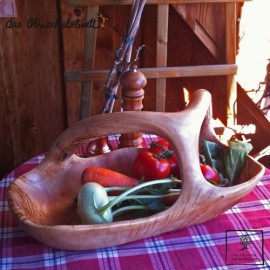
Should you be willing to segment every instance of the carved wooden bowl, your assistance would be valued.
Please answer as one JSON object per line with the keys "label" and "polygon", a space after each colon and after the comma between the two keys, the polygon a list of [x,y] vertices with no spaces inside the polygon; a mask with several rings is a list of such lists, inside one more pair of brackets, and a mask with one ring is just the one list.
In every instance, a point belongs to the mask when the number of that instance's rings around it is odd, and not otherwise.
{"label": "carved wooden bowl", "polygon": [[[18,178],[9,186],[8,197],[10,209],[20,225],[28,234],[47,245],[62,249],[73,250],[82,250],[100,248],[124,243],[178,229],[210,220],[234,205],[254,188],[264,173],[264,167],[249,156],[241,176],[236,185],[229,187],[217,187],[207,182],[203,177],[200,170],[198,156],[200,138],[217,141],[209,122],[209,109],[211,105],[211,95],[205,90],[200,89],[194,92],[189,104],[185,110],[175,113],[143,112],[123,112],[94,116],[79,122],[73,127],[68,129],[58,137],[43,161],[34,169]],[[78,145],[84,142],[112,134],[132,133],[139,132],[156,134],[168,140],[174,148],[180,164],[181,176],[183,181],[181,194],[177,200],[169,209],[148,217],[95,225],[80,225],[80,221],[76,211],[75,199],[80,189],[80,177],[83,170],[86,166],[100,166],[109,168],[132,176],[132,164],[138,148],[131,148],[119,149],[103,155],[89,158],[81,158],[73,154]]]}

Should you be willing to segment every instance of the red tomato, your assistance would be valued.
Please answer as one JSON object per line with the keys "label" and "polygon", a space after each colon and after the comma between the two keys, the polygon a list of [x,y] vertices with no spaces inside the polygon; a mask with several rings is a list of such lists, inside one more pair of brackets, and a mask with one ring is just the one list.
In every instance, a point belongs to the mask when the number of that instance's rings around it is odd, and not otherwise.
{"label": "red tomato", "polygon": [[150,151],[155,154],[159,154],[164,151],[167,150],[172,149],[170,145],[167,141],[163,139],[158,139],[160,140],[154,141],[150,144]]}
{"label": "red tomato", "polygon": [[200,164],[200,167],[203,175],[206,180],[216,185],[220,184],[219,183],[219,178],[218,174],[215,169],[208,165],[204,164]]}
{"label": "red tomato", "polygon": [[137,156],[134,161],[134,171],[138,178],[144,177],[145,180],[149,180],[160,179],[168,177],[170,174],[170,165],[169,161],[163,158],[161,158],[157,159],[154,154],[149,151],[141,151]]}
{"label": "red tomato", "polygon": [[[155,141],[150,144],[150,148],[149,151],[156,155],[164,154],[163,158],[167,159],[169,161],[170,165],[170,175],[174,175],[176,177],[180,177],[178,162],[175,155],[173,150],[169,142],[164,139],[160,139],[156,141]],[[167,151],[168,151],[168,153],[164,153]]]}

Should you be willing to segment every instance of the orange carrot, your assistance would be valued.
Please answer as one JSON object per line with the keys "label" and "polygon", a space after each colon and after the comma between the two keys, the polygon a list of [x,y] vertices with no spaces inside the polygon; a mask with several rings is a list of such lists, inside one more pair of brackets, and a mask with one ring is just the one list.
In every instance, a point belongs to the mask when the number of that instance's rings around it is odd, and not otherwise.
{"label": "orange carrot", "polygon": [[106,168],[100,167],[88,167],[84,169],[84,170],[81,177],[81,183],[82,185],[88,182],[95,182],[99,184],[104,187],[112,187],[116,186],[123,187],[133,187],[139,184],[140,182],[139,180],[120,173]]}

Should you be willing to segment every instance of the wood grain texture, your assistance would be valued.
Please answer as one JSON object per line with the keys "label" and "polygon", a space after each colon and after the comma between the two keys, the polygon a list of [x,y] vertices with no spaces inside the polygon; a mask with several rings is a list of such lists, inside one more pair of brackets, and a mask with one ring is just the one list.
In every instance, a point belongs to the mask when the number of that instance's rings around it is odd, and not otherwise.
{"label": "wood grain texture", "polygon": [[[97,115],[77,123],[73,128],[69,128],[57,138],[46,157],[39,166],[25,175],[18,178],[9,186],[8,199],[10,209],[22,228],[29,234],[38,240],[46,244],[57,248],[69,250],[79,250],[94,249],[126,243],[210,220],[234,205],[254,188],[264,173],[264,167],[249,157],[247,164],[248,168],[244,168],[242,176],[238,180],[238,184],[225,188],[213,186],[204,179],[199,166],[199,138],[217,140],[209,124],[209,109],[211,98],[210,93],[201,89],[194,92],[187,108],[183,111],[176,113],[144,112],[121,112],[104,115]],[[132,165],[139,148],[127,148],[116,150],[100,156],[82,159],[73,154],[75,149],[78,144],[90,139],[120,132],[125,133],[138,131],[157,134],[168,140],[174,148],[180,164],[181,178],[183,182],[181,194],[177,200],[169,209],[149,217],[119,221],[105,224],[81,225],[76,210],[74,200],[80,189],[80,176],[84,168],[88,166],[97,166],[106,167],[132,176]]]}
{"label": "wood grain texture", "polygon": [[[196,66],[174,67],[170,67],[148,68],[139,68],[138,71],[142,72],[147,78],[151,79],[162,78],[166,78],[201,77],[224,76],[229,75],[233,75],[237,73],[237,64],[225,64],[223,65],[204,65]],[[65,82],[88,81],[94,79],[98,81],[103,81],[108,77],[109,70],[96,70],[92,71],[67,72],[65,72]]]}
{"label": "wood grain texture", "polygon": [[[61,33],[62,39],[62,47],[63,53],[62,55],[63,59],[64,71],[68,70],[72,71],[79,70],[83,70],[83,58],[85,35],[85,29],[68,28],[64,28]],[[65,85],[66,93],[66,106],[67,120],[69,126],[80,119],[80,108],[82,85],[80,82],[74,82]],[[65,0],[61,0],[61,20],[66,21],[69,19],[73,21],[77,19],[77,17],[74,12],[75,12],[75,8],[66,5]],[[78,9],[80,13],[79,19],[86,22],[87,14],[87,7],[79,7]]]}
{"label": "wood grain texture", "polygon": [[[162,67],[166,67],[167,65],[167,56],[168,38],[168,34],[169,12],[169,5],[167,4],[161,4],[163,5],[158,5],[157,10],[157,39],[156,62],[156,66],[157,68]],[[158,78],[156,81],[156,111],[165,111],[166,97],[166,79],[164,78]]]}
{"label": "wood grain texture", "polygon": [[[225,43],[225,47],[226,63],[235,63],[236,59],[236,37],[237,39],[236,32],[237,34],[236,27],[236,4],[234,3],[227,3],[226,6],[226,22]],[[237,120],[234,115],[237,115],[237,110],[236,101],[237,97],[236,76],[234,75],[227,77],[227,95],[228,99],[227,110],[227,118],[226,125],[231,126],[237,124]]]}
{"label": "wood grain texture", "polygon": [[[85,39],[84,54],[83,58],[84,58],[83,64],[84,70],[93,70],[95,67],[96,45],[96,43],[97,29],[87,28],[85,31]],[[90,113],[90,109],[92,101],[93,85],[93,80],[90,80],[90,81],[82,83],[82,90],[80,108],[81,113],[80,114],[80,119],[83,119],[89,117]],[[99,10],[99,6],[88,6],[87,9],[87,13],[86,20],[88,21],[97,16]]]}
{"label": "wood grain texture", "polygon": [[[209,50],[217,60],[220,63],[224,62],[225,44],[225,19],[225,4],[221,2],[219,3],[207,3],[184,5],[186,4],[178,4],[172,5],[177,11],[185,20],[194,33],[200,40]],[[217,13],[219,18],[217,21]]]}
{"label": "wood grain texture", "polygon": [[62,132],[65,127],[64,107],[64,93],[63,89],[60,44],[60,40],[59,29],[44,29],[27,27],[27,22],[32,18],[37,18],[41,21],[45,22],[50,21],[55,21],[58,15],[57,1],[31,1],[17,1],[18,18],[13,18],[13,21],[20,22],[22,26],[15,28],[7,28],[6,23],[10,18],[0,19],[0,33],[1,37],[0,52],[1,64],[0,73],[0,108],[1,124],[0,135],[1,139],[0,146],[0,176],[2,176],[10,171],[23,162],[40,153],[47,151],[49,146],[57,135]]}

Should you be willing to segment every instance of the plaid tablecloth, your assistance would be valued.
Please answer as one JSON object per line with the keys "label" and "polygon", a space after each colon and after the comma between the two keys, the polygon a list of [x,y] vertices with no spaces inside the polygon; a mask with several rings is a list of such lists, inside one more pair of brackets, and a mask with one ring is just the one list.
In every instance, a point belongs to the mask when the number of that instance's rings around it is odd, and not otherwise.
{"label": "plaid tablecloth", "polygon": [[7,188],[11,182],[22,174],[32,169],[43,159],[44,155],[39,155],[21,165],[0,181],[0,270],[31,269],[43,269],[50,270],[54,269],[125,270],[162,270],[233,269],[270,269],[270,171],[268,170],[255,189],[240,202],[232,208],[216,218],[202,224],[144,239],[123,245],[94,250],[82,251],[68,251],[56,249],[43,244],[29,236],[16,224],[9,210],[7,199]]}

